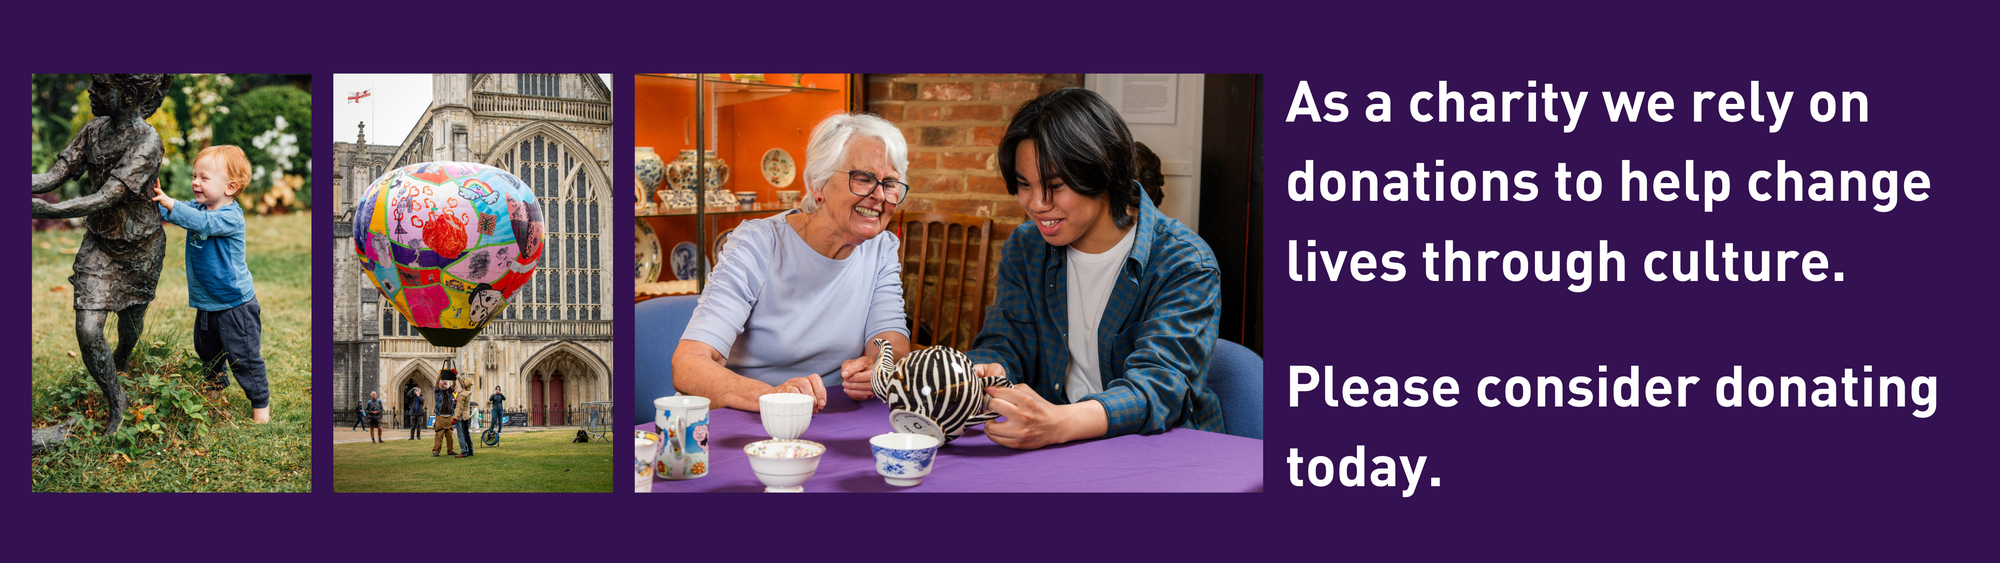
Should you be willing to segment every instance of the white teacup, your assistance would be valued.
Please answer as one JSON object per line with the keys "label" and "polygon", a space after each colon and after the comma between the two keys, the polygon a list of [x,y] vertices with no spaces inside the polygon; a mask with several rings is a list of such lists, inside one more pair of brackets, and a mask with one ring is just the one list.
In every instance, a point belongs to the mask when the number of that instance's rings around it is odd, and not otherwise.
{"label": "white teacup", "polygon": [[899,433],[889,433],[875,436],[869,441],[878,472],[889,484],[897,486],[915,486],[932,470],[934,457],[941,442],[934,437],[921,434]]}
{"label": "white teacup", "polygon": [[767,432],[772,438],[789,440],[799,438],[809,426],[811,420],[814,401],[811,396],[797,393],[776,393],[760,396],[760,417]]}

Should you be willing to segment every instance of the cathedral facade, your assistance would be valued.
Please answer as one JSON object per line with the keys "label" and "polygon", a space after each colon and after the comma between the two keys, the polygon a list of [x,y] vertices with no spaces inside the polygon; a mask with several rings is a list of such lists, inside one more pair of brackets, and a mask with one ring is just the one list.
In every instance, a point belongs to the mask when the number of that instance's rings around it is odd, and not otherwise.
{"label": "cathedral facade", "polygon": [[[414,129],[403,134],[398,144],[369,145],[365,122],[355,143],[335,143],[335,363],[335,411],[348,411],[371,391],[381,393],[386,407],[404,411],[408,388],[431,388],[448,360],[475,390],[482,407],[495,385],[507,396],[509,412],[525,408],[529,425],[580,424],[586,403],[610,401],[614,308],[611,299],[612,108],[610,87],[594,74],[440,74],[433,77],[432,102]],[[509,304],[471,343],[457,349],[430,346],[379,293],[359,267],[352,236],[353,202],[375,179],[400,166],[433,161],[476,162],[509,170],[527,182],[538,195],[547,229],[547,246],[533,280],[514,294]]]}

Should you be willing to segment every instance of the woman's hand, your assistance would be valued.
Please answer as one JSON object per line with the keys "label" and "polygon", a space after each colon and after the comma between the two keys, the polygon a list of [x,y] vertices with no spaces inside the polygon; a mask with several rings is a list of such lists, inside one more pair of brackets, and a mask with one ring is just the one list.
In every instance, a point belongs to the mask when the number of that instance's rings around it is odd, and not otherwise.
{"label": "woman's hand", "polygon": [[842,362],[841,371],[842,389],[852,400],[861,401],[873,398],[872,380],[875,364],[877,360],[875,356],[864,356]]}
{"label": "woman's hand", "polygon": [[175,206],[176,202],[173,198],[167,195],[162,191],[160,182],[156,178],[154,189],[156,195],[150,199],[171,211]]}
{"label": "woman's hand", "polygon": [[827,400],[827,392],[819,374],[813,375],[793,378],[774,386],[762,393],[757,394],[759,398],[764,395],[779,393],[798,393],[812,396],[814,400],[814,413],[824,408]]}

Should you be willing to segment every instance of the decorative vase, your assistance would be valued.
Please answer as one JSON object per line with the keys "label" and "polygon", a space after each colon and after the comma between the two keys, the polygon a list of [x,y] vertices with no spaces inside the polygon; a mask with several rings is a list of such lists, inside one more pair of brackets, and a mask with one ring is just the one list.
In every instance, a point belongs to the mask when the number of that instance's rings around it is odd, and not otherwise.
{"label": "decorative vase", "polygon": [[711,189],[727,184],[730,174],[730,168],[712,151],[704,151],[700,153],[703,158],[697,158],[697,151],[690,149],[681,151],[678,158],[665,166],[666,172],[665,177],[668,184],[674,189],[693,189],[698,176],[697,171],[705,169],[707,177],[704,187]]}
{"label": "decorative vase", "polygon": [[711,190],[719,189],[728,183],[731,171],[730,167],[712,151],[704,151],[704,165],[708,171],[706,187]]}
{"label": "decorative vase", "polygon": [[647,192],[659,189],[665,173],[665,164],[662,158],[656,154],[653,147],[636,147],[634,156],[636,176],[640,185],[640,200],[646,199],[643,194]]}

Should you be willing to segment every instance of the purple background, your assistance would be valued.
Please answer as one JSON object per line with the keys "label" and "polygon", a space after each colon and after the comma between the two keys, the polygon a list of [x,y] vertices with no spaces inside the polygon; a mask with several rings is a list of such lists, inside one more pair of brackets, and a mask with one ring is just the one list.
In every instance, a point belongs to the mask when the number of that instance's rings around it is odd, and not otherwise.
{"label": "purple background", "polygon": [[[1405,14],[1327,4],[1049,8],[937,2],[830,6],[743,15],[702,14],[687,6],[606,7],[578,19],[550,20],[546,3],[487,2],[480,12],[346,4],[146,5],[129,54],[74,39],[93,8],[43,3],[24,8],[8,66],[16,72],[173,71],[316,72],[317,239],[331,252],[331,72],[611,72],[620,119],[629,124],[631,72],[793,67],[826,72],[1265,72],[1268,350],[1265,495],[948,495],[916,501],[884,495],[702,497],[700,507],[626,494],[333,495],[330,448],[316,450],[317,493],[301,495],[10,495],[13,529],[48,535],[26,547],[28,558],[69,557],[110,528],[121,543],[217,557],[448,557],[501,551],[515,556],[656,557],[668,539],[694,537],[690,551],[743,555],[737,547],[796,536],[821,557],[872,554],[879,522],[930,522],[912,543],[1013,559],[1078,552],[1191,557],[1390,555],[1469,558],[1512,553],[1589,558],[1834,555],[1845,559],[1974,554],[1975,532],[1992,533],[1994,416],[1993,325],[1992,205],[1993,113],[1984,107],[1995,83],[1989,15],[1915,7],[1863,9],[1712,6],[1536,9],[1510,3],[1474,11],[1429,5]],[[1627,254],[1629,279],[1573,295],[1554,282],[1439,284],[1424,281],[1298,284],[1285,281],[1284,240],[1307,238],[1326,248],[1411,251],[1447,238],[1486,249],[1573,249],[1607,239]],[[1672,124],[1609,124],[1596,98],[1575,134],[1541,124],[1417,124],[1401,111],[1408,94],[1444,79],[1460,91],[1521,89],[1532,78],[1569,90],[1670,90],[1681,108]],[[1449,169],[1537,169],[1545,195],[1534,203],[1299,204],[1283,200],[1285,175],[1307,158],[1346,169],[1391,170],[1442,157]],[[1818,375],[1871,363],[1880,373],[1943,376],[1939,414],[1920,421],[1901,409],[1717,409],[1706,390],[1735,363],[1755,373]],[[1480,375],[1592,375],[1596,365],[1641,365],[1648,374],[1704,376],[1688,409],[1488,409],[1474,404],[1470,386]],[[1753,248],[1822,249],[1848,281],[1781,284],[1637,282],[1644,250],[1686,248],[1710,238]],[[1684,203],[1557,203],[1552,196],[1552,162],[1612,175],[1621,157],[1652,171],[1689,159],[1736,175],[1739,190],[1712,215]],[[1744,174],[1782,158],[1801,169],[1925,169],[1933,198],[1880,215],[1857,203],[1751,203],[1740,189]],[[1337,374],[1459,376],[1466,402],[1452,409],[1284,408],[1285,364],[1335,365]],[[1426,473],[1446,482],[1407,499],[1385,489],[1293,489],[1286,484],[1285,449],[1339,458],[1361,443],[1374,455],[1430,455]],[[1687,91],[1745,89],[1751,80],[1800,94],[1781,134],[1747,123],[1689,123]],[[1384,90],[1397,97],[1397,122],[1341,124],[1282,124],[1297,79],[1351,93]],[[502,510],[548,522],[453,546],[424,531],[449,512],[473,520]],[[1805,117],[1805,96],[1816,90],[1869,92],[1870,124],[1818,124]],[[630,326],[621,326],[614,394],[631,392]],[[549,36],[453,35],[471,28],[518,30],[538,21]],[[25,357],[26,329],[17,323],[3,340]],[[3,259],[27,264],[27,249],[15,244]],[[331,298],[316,300],[317,318],[331,319]],[[666,513],[685,515],[666,529],[653,526]],[[331,386],[319,386],[315,404],[330,405]],[[631,146],[630,129],[620,129],[612,146]],[[316,365],[331,366],[330,349],[317,349]],[[5,390],[25,405],[25,385]]]}
{"label": "purple background", "polygon": [[[1476,552],[1494,548],[1620,556],[1674,553],[1893,555],[1964,549],[1973,530],[1993,531],[1993,262],[1992,113],[1964,109],[1992,87],[1990,44],[1979,55],[1942,15],[1917,28],[1892,16],[1845,22],[1784,20],[1721,30],[1694,26],[1644,33],[1607,19],[1561,39],[1527,33],[1474,41],[1437,27],[1367,50],[1329,50],[1326,65],[1275,65],[1266,75],[1266,288],[1270,312],[1266,364],[1267,483],[1279,506],[1332,507],[1368,518],[1354,530],[1421,524]],[[1541,195],[1533,202],[1293,202],[1286,194],[1287,176],[1309,159],[1325,170],[1406,170],[1442,159],[1446,170],[1537,170]],[[1872,364],[1876,375],[1940,375],[1940,407],[1928,420],[1912,417],[1912,408],[1724,408],[1714,405],[1714,384],[1736,364],[1753,375],[1830,375]],[[1475,386],[1481,376],[1596,375],[1601,364],[1618,377],[1637,364],[1645,375],[1700,375],[1686,408],[1489,408],[1478,405]],[[1595,250],[1600,238],[1624,252],[1628,282],[1598,282],[1579,295],[1559,283],[1527,281],[1431,282],[1424,279],[1423,244],[1451,239],[1459,250]],[[1823,250],[1847,281],[1760,283],[1647,281],[1641,267],[1646,251],[1697,250],[1707,238],[1746,249]],[[1750,172],[1773,167],[1782,158],[1790,169],[1925,170],[1933,183],[1929,198],[1882,214],[1859,202],[1754,202],[1744,189]],[[1406,111],[1411,93],[1436,89],[1440,79],[1461,93],[1525,89],[1528,79],[1592,93],[1575,133],[1545,122],[1417,123]],[[1288,365],[1333,366],[1336,376],[1456,376],[1462,390],[1455,408],[1326,408],[1316,392],[1287,408]],[[1284,456],[1293,447],[1304,456],[1351,456],[1359,443],[1372,455],[1430,455],[1425,474],[1444,481],[1409,498],[1383,488],[1291,488]],[[1619,159],[1641,170],[1722,169],[1734,177],[1731,198],[1704,214],[1698,202],[1619,202]],[[1322,250],[1405,251],[1403,281],[1289,282],[1286,243],[1310,239]],[[1747,90],[1753,79],[1767,90],[1797,90],[1784,129],[1717,120],[1712,100],[1701,124],[1691,122],[1691,91]],[[1667,123],[1608,123],[1599,91],[1670,91],[1678,117]],[[1346,123],[1283,122],[1299,80],[1349,94]],[[1815,123],[1801,103],[1819,90],[1868,92],[1869,123]],[[1557,201],[1553,173],[1557,161],[1604,176],[1604,196],[1594,203]],[[1396,108],[1393,123],[1369,123],[1362,112],[1373,90],[1389,92]],[[1783,11],[1745,17],[1801,17]]]}

